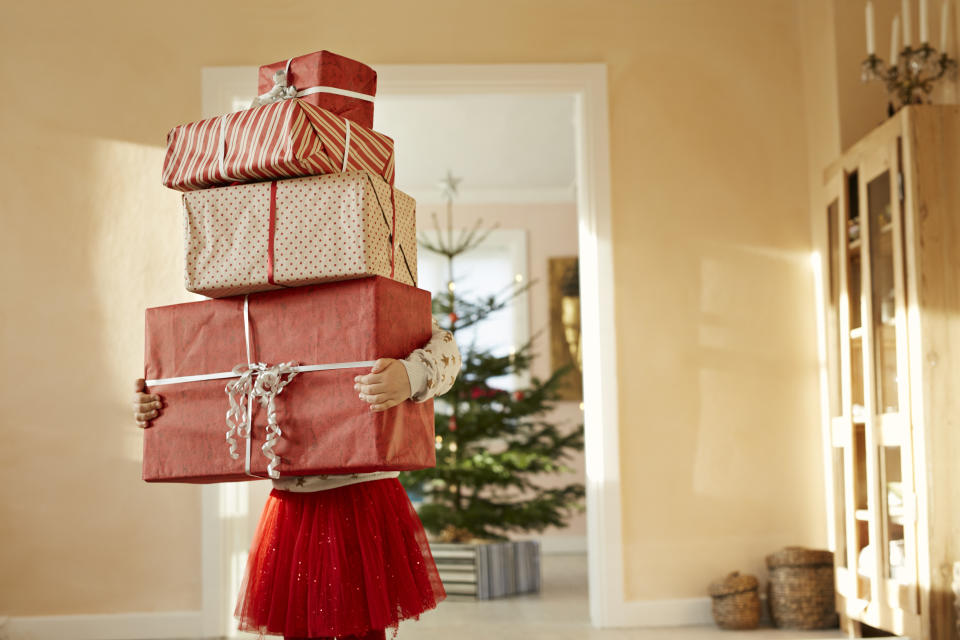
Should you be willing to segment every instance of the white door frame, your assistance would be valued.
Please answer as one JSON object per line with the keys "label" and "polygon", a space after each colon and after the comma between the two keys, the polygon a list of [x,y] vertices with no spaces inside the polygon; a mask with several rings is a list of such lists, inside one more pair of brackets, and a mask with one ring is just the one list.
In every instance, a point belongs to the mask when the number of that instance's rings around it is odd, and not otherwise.
{"label": "white door frame", "polygon": [[[512,93],[562,93],[575,97],[577,200],[582,318],[587,524],[590,614],[594,626],[605,627],[639,623],[636,617],[627,615],[624,587],[620,483],[618,396],[611,221],[609,135],[606,64],[506,64],[502,65],[373,65],[378,73],[378,95]],[[239,532],[248,530],[246,510],[236,492],[244,484],[206,486],[203,491],[203,629],[205,637],[225,635],[230,625],[228,595],[222,587],[231,574],[231,560],[246,549],[234,549]],[[227,112],[235,96],[247,94],[255,84],[256,70],[251,67],[220,67],[203,69],[204,116]]]}

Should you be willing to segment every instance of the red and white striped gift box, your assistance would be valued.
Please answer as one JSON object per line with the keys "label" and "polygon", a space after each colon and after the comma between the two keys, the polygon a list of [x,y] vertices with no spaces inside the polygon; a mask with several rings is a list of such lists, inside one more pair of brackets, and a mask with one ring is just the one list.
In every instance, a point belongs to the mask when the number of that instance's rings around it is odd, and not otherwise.
{"label": "red and white striped gift box", "polygon": [[250,109],[179,126],[169,132],[163,172],[163,184],[172,189],[188,191],[239,183],[326,174],[354,170],[366,170],[381,176],[390,184],[394,183],[394,148],[392,139],[298,99],[289,99]]}

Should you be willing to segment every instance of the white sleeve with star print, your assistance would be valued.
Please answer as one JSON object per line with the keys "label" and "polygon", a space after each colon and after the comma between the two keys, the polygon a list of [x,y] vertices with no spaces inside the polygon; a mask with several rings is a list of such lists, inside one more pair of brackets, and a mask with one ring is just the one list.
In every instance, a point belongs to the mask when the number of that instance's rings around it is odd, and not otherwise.
{"label": "white sleeve with star print", "polygon": [[[441,329],[434,318],[432,337],[424,347],[416,350],[405,359],[400,361],[406,368],[411,386],[411,399],[417,402],[423,402],[430,398],[446,393],[452,386],[460,370],[461,364],[461,356],[453,335],[448,331]],[[398,477],[399,472],[376,472],[370,473],[293,477],[286,477],[272,481],[275,489],[297,492],[311,492],[327,490],[357,483]]]}
{"label": "white sleeve with star print", "polygon": [[432,337],[424,347],[413,352],[401,362],[406,368],[411,387],[411,399],[418,403],[446,393],[451,388],[461,368],[461,356],[455,340],[451,332],[441,329],[435,317],[432,324]]}

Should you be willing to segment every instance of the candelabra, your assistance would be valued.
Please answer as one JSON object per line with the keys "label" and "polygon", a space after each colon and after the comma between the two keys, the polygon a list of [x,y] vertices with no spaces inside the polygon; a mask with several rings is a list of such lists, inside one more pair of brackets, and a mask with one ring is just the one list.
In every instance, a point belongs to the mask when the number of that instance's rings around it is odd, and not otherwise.
{"label": "candelabra", "polygon": [[955,74],[957,67],[957,61],[945,52],[940,52],[926,42],[916,49],[908,45],[900,52],[898,57],[889,65],[881,58],[872,53],[863,61],[861,78],[863,82],[875,80],[883,81],[889,94],[900,104],[897,108],[912,104],[922,104],[929,101],[929,96],[936,82],[945,76]]}

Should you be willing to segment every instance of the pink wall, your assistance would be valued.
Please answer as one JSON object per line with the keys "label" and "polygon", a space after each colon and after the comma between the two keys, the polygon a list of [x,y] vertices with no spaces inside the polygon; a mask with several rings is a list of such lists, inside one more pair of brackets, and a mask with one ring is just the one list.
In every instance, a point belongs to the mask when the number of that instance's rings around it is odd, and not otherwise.
{"label": "pink wall", "polygon": [[[527,231],[528,278],[537,282],[525,296],[529,306],[530,334],[542,333],[534,342],[535,357],[531,370],[533,376],[544,378],[550,375],[549,339],[548,258],[578,255],[576,206],[572,203],[550,204],[454,204],[454,227],[471,227],[478,218],[489,224],[498,224],[500,229],[522,229]],[[549,540],[545,542],[545,549],[566,549],[580,542],[572,539],[562,541],[560,537],[585,537],[585,519],[582,513],[573,515],[566,529],[551,529],[543,533]],[[550,417],[554,423],[575,427],[583,421],[578,403],[563,402],[558,404]],[[431,213],[435,211],[438,215],[444,211],[444,206],[419,202],[417,208],[419,229],[432,229]],[[582,452],[569,462],[575,470],[575,476],[564,476],[560,479],[545,478],[545,482],[567,483],[573,477],[583,483],[585,476]]]}

